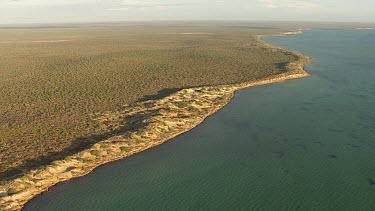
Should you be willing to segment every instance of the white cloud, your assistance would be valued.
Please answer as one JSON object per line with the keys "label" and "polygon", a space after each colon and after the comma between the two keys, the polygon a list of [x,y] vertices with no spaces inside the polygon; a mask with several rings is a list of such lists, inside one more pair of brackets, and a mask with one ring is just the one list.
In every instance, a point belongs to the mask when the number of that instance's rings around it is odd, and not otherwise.
{"label": "white cloud", "polygon": [[312,9],[320,7],[318,5],[308,1],[298,0],[259,0],[259,2],[263,4],[266,8],[272,8],[270,9],[280,8],[299,9]]}
{"label": "white cloud", "polygon": [[144,1],[136,0],[123,0],[121,3],[121,7],[117,9],[121,9],[136,8],[140,9],[153,8],[163,8],[167,6],[164,4],[160,4],[153,2]]}
{"label": "white cloud", "polygon": [[140,0],[123,0],[120,2],[120,6],[116,8],[111,8],[107,10],[118,10],[137,9],[149,9],[147,8],[156,9],[166,9],[170,7],[174,7],[187,6],[198,5],[194,3],[162,3]]}
{"label": "white cloud", "polygon": [[87,3],[97,3],[102,1],[100,0],[0,0],[0,6],[2,5],[21,6],[42,6],[61,5],[71,5]]}
{"label": "white cloud", "polygon": [[15,8],[50,7],[68,6],[83,5],[95,5],[106,10],[112,11],[133,10],[156,9],[160,9],[164,10],[172,7],[176,7],[193,6],[198,5],[198,3],[180,2],[177,0],[170,2],[166,3],[161,0],[0,0],[0,9],[5,8]]}

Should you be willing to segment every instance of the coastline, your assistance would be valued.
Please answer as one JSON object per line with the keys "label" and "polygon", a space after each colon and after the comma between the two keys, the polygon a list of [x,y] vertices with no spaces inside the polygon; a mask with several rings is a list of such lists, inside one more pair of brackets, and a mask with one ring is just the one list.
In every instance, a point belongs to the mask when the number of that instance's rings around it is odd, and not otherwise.
{"label": "coastline", "polygon": [[[164,98],[156,100],[150,100],[125,107],[122,111],[116,112],[109,112],[95,116],[96,121],[108,124],[114,124],[125,117],[127,127],[132,130],[121,135],[117,135],[95,144],[90,148],[68,157],[63,160],[56,161],[42,169],[33,170],[25,174],[23,177],[15,179],[2,187],[0,185],[0,210],[21,210],[25,204],[36,196],[47,191],[51,187],[59,183],[87,175],[96,168],[107,163],[122,159],[157,146],[179,135],[189,131],[197,126],[201,123],[208,117],[229,103],[236,91],[249,87],[262,85],[300,78],[307,77],[311,75],[304,70],[304,66],[313,62],[311,58],[297,52],[270,45],[260,38],[265,35],[260,35],[258,40],[269,48],[295,54],[298,58],[298,60],[287,65],[287,72],[255,81],[232,85],[210,86],[184,89],[178,92]],[[289,31],[282,34],[284,36],[291,34],[300,34],[302,31],[294,32]],[[1,195],[9,191],[11,188],[13,194],[1,197]]]}

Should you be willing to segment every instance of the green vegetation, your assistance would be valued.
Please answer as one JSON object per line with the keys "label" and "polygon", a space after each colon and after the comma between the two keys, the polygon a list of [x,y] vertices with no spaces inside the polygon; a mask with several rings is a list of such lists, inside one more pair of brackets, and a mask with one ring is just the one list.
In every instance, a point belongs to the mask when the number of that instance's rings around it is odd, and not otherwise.
{"label": "green vegetation", "polygon": [[85,163],[89,162],[89,160],[82,158],[77,158],[77,160],[83,163]]}
{"label": "green vegetation", "polygon": [[[123,105],[138,101],[162,96],[182,88],[199,86],[237,83],[254,80],[281,73],[283,65],[296,59],[294,55],[267,47],[256,39],[256,34],[273,33],[282,29],[254,27],[244,24],[205,24],[201,23],[189,24],[145,24],[76,26],[60,28],[0,28],[0,181],[19,174],[25,170],[42,166],[88,147],[94,143],[106,138],[105,134],[109,134],[116,129],[92,119],[93,113],[119,110]],[[187,107],[183,103],[176,106]]]}
{"label": "green vegetation", "polygon": [[184,108],[188,106],[190,104],[187,102],[175,102],[174,104],[179,108]]}
{"label": "green vegetation", "polygon": [[123,152],[127,152],[128,151],[127,147],[120,147],[120,150]]}
{"label": "green vegetation", "polygon": [[90,153],[91,155],[98,156],[100,155],[100,151],[98,150],[91,150]]}
{"label": "green vegetation", "polygon": [[17,191],[15,189],[11,188],[7,190],[7,193],[9,196],[14,194],[18,192]]}

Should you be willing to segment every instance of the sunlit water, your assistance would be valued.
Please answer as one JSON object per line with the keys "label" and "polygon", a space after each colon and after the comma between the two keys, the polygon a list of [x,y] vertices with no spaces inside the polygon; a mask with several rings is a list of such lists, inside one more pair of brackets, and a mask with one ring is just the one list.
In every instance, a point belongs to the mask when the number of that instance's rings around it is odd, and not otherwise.
{"label": "sunlit water", "polygon": [[286,37],[268,37],[264,39],[272,44],[296,50],[314,58],[316,63],[307,67],[313,77],[247,89],[238,92],[232,102],[195,129],[161,146],[129,158],[100,167],[88,176],[55,186],[49,192],[39,196],[27,205],[26,210],[199,210],[247,210],[251,209],[272,210],[375,210],[375,31],[336,31],[314,30],[301,35],[294,35]]}

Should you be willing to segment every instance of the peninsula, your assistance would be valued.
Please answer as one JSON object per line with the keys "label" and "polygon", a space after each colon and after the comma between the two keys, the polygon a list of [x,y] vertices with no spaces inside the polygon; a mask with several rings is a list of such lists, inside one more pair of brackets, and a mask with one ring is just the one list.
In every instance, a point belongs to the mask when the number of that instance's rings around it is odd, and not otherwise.
{"label": "peninsula", "polygon": [[[54,161],[40,168],[28,170],[20,177],[6,181],[0,188],[1,194],[0,202],[3,210],[20,210],[25,203],[37,195],[48,190],[48,188],[58,183],[86,175],[100,165],[127,157],[161,144],[181,134],[190,130],[199,124],[207,117],[226,105],[233,96],[235,91],[244,88],[310,76],[304,69],[304,65],[311,63],[311,59],[301,54],[269,45],[263,41],[257,35],[257,44],[272,52],[293,56],[294,60],[285,64],[280,73],[247,82],[237,83],[226,85],[198,86],[189,88],[185,88],[161,98],[149,99],[129,104],[114,111],[91,113],[90,118],[103,128],[111,128],[111,134],[87,148],[65,157]],[[302,33],[299,31],[288,31],[282,35]],[[212,33],[204,33],[205,37]],[[190,33],[198,35],[203,33]]]}

